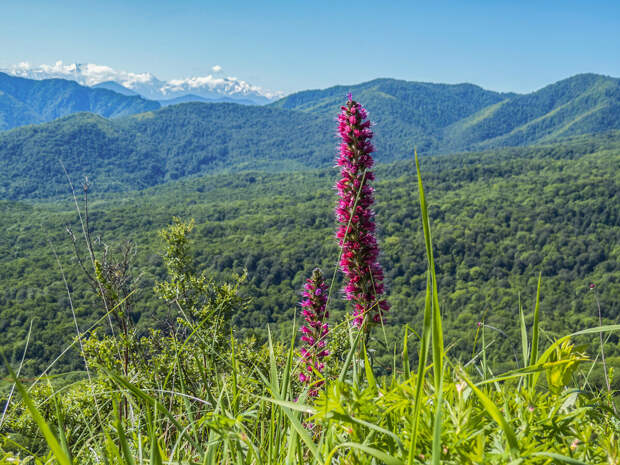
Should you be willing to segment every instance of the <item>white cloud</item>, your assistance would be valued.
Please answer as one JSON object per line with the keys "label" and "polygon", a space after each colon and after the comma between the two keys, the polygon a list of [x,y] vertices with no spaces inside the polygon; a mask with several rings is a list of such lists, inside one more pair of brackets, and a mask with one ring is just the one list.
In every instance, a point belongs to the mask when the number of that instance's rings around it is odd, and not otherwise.
{"label": "white cloud", "polygon": [[[234,77],[215,77],[214,75],[200,76],[162,81],[150,73],[136,73],[113,69],[107,66],[90,63],[84,64],[65,64],[61,60],[51,65],[44,64],[37,66],[24,61],[3,71],[13,75],[33,79],[63,78],[76,81],[82,85],[91,86],[107,81],[114,81],[151,99],[170,98],[190,93],[211,97],[218,96],[234,96],[238,97],[259,96],[271,99],[284,96],[282,92],[275,92],[256,86]],[[214,73],[222,72],[222,66],[216,65],[211,68]]]}

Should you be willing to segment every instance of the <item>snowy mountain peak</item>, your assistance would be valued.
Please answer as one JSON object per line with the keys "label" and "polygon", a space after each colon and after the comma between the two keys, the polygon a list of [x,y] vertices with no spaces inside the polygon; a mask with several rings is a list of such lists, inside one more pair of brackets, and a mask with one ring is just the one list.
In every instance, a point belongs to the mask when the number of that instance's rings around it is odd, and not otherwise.
{"label": "snowy mountain peak", "polygon": [[219,99],[226,97],[262,104],[283,96],[282,92],[276,92],[264,89],[234,77],[221,77],[221,66],[215,65],[212,69],[214,74],[164,81],[160,80],[149,72],[137,73],[116,70],[108,66],[90,63],[82,64],[77,63],[65,64],[61,60],[51,65],[44,64],[36,66],[26,62],[13,65],[4,70],[0,70],[12,75],[32,79],[42,79],[57,78],[73,80],[83,85],[90,86],[95,86],[99,84],[114,82],[151,100],[173,99],[189,94],[197,95],[207,99]]}

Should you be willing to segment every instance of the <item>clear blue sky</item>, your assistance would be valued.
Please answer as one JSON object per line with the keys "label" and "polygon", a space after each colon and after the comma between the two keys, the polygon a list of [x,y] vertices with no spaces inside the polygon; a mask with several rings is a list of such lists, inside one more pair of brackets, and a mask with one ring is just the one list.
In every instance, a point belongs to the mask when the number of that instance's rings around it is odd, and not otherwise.
{"label": "clear blue sky", "polygon": [[66,62],[91,62],[133,72],[150,71],[162,79],[208,74],[213,65],[221,65],[225,73],[264,87],[285,92],[361,82],[378,77],[393,77],[409,80],[453,83],[472,82],[492,90],[526,92],[578,73],[590,71],[620,77],[620,1],[528,1],[388,1],[241,1],[215,2],[201,1],[119,0],[98,1],[50,0],[0,1],[0,68],[22,61],[38,64],[62,60]]}

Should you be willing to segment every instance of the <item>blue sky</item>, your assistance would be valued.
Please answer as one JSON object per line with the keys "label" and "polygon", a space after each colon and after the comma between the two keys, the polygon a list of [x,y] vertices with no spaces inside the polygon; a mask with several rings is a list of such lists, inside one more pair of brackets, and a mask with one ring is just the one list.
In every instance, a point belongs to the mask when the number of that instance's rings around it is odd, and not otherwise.
{"label": "blue sky", "polygon": [[376,1],[372,2],[304,1],[239,1],[235,2],[114,0],[100,1],[30,0],[26,2],[0,1],[0,68],[26,60],[32,64],[52,63],[56,61],[94,63],[132,72],[150,71],[163,80],[209,74],[214,65],[221,65],[225,73],[272,90],[292,91],[361,82],[378,77],[392,77],[409,80],[452,83],[471,82],[492,90],[526,92],[578,73],[590,71],[620,77],[620,1],[501,1]]}

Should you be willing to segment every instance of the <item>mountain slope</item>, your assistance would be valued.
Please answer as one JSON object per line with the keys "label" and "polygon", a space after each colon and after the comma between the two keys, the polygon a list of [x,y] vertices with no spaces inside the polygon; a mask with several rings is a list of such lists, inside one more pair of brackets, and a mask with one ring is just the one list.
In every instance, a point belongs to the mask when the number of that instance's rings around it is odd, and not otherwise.
{"label": "mountain slope", "polygon": [[168,99],[159,100],[159,103],[163,106],[167,106],[179,104],[184,103],[196,102],[209,103],[234,103],[246,105],[255,105],[257,102],[247,99],[226,97],[208,98],[197,95],[191,94],[186,94],[179,97]]}
{"label": "mountain slope", "polygon": [[132,90],[121,85],[114,81],[105,81],[90,87],[95,88],[101,88],[111,90],[122,95],[133,96],[139,95],[138,93]]}
{"label": "mountain slope", "polygon": [[450,126],[443,135],[447,143],[446,147],[459,148],[468,147],[485,148],[512,145],[521,145],[554,140],[562,137],[620,128],[620,79],[592,74],[581,74],[555,83],[531,94],[514,96]]}
{"label": "mountain slope", "polygon": [[[364,104],[370,111],[378,139],[384,135],[390,138],[386,151],[412,151],[415,144],[422,151],[437,150],[440,146],[442,129],[483,109],[501,101],[514,94],[502,94],[486,90],[471,84],[463,84],[453,85],[413,82],[391,79],[378,79],[353,86],[337,86],[322,90],[310,90],[290,95],[272,104],[273,107],[298,110],[327,117],[336,115],[348,92],[352,92],[353,97]],[[393,137],[397,133],[401,143],[396,143]]]}
{"label": "mountain slope", "polygon": [[389,125],[390,130],[401,133],[421,150],[440,152],[533,144],[551,141],[578,134],[597,133],[620,128],[620,79],[594,74],[580,74],[549,85],[535,92],[523,95],[491,92],[470,84],[451,85],[407,82],[390,79],[380,79],[353,86],[338,86],[322,90],[305,91],[290,95],[271,105],[316,114],[335,114],[346,93],[351,91],[354,97],[367,104],[380,135],[382,125]]}
{"label": "mountain slope", "polygon": [[39,81],[14,77],[0,72],[0,131],[24,125],[42,123],[77,112],[91,112],[106,117],[113,117],[133,114],[156,109],[160,107],[159,103],[147,100],[137,96],[125,96],[107,89],[95,89],[79,85],[75,82],[61,79],[52,79]]}

